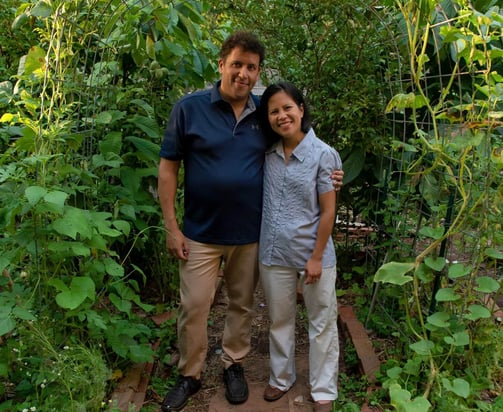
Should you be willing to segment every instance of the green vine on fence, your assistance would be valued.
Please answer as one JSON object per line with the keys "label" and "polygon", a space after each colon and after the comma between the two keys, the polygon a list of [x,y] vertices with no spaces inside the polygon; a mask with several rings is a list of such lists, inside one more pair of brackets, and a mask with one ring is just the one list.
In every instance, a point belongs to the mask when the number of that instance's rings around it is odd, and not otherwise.
{"label": "green vine on fence", "polygon": [[[503,72],[501,63],[503,18],[499,7],[489,5],[484,13],[478,11],[468,2],[441,2],[424,0],[415,2],[396,2],[401,11],[410,57],[410,92],[396,95],[390,100],[387,110],[405,112],[413,126],[413,133],[405,143],[397,142],[395,147],[408,154],[412,160],[407,167],[408,182],[413,186],[419,185],[419,193],[431,212],[428,226],[421,228],[419,233],[421,250],[407,261],[392,260],[382,265],[375,274],[374,281],[403,287],[405,318],[410,338],[404,365],[394,365],[388,370],[385,385],[389,390],[392,406],[402,411],[452,410],[455,406],[499,411],[503,404],[501,380],[503,373],[503,352],[497,343],[503,336],[502,328],[492,320],[491,298],[501,289],[501,260],[503,256],[503,238],[501,234],[502,182],[503,159],[501,130],[503,113]],[[440,64],[449,73],[439,80],[438,94],[432,95],[432,73]],[[447,241],[459,255],[459,261],[449,260],[444,252]],[[487,392],[496,394],[496,400],[485,402]],[[467,241],[470,248],[468,256],[462,256]],[[488,345],[488,335],[497,340]]]}

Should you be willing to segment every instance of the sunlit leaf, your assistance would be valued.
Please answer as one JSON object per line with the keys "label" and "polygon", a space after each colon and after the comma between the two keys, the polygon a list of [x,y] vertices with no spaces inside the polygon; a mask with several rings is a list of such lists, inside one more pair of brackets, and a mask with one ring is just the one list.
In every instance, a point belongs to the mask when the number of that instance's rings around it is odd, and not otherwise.
{"label": "sunlit leaf", "polygon": [[431,341],[423,339],[417,342],[410,344],[409,347],[415,352],[420,355],[429,355],[434,347],[434,343]]}
{"label": "sunlit leaf", "polygon": [[59,306],[63,308],[72,310],[77,308],[79,306],[88,298],[94,301],[95,297],[95,285],[93,280],[89,277],[73,277],[69,289],[60,293],[56,297],[56,301]]}
{"label": "sunlit leaf", "polygon": [[30,205],[34,205],[40,201],[47,193],[47,191],[45,188],[38,186],[30,186],[25,189],[25,195]]}
{"label": "sunlit leaf", "polygon": [[451,288],[443,288],[438,290],[434,298],[438,301],[455,301],[460,299],[461,297]]}
{"label": "sunlit leaf", "polygon": [[429,323],[440,328],[444,328],[449,326],[449,322],[450,316],[448,313],[444,312],[437,312],[427,317],[428,324]]}
{"label": "sunlit leaf", "polygon": [[464,346],[468,345],[470,340],[469,337],[468,333],[465,331],[460,331],[462,332],[457,332],[452,335],[453,336],[448,336],[444,337],[444,341],[448,344],[455,346]]}
{"label": "sunlit leaf", "polygon": [[441,271],[444,267],[446,263],[446,259],[442,257],[426,257],[424,261],[426,265],[436,271]]}
{"label": "sunlit leaf", "polygon": [[478,286],[474,288],[476,290],[480,292],[487,293],[492,293],[498,291],[500,287],[500,284],[494,279],[488,276],[481,276],[476,279],[476,282]]}
{"label": "sunlit leaf", "polygon": [[500,260],[503,259],[503,251],[493,248],[486,248],[484,251],[484,253],[487,257]]}
{"label": "sunlit leaf", "polygon": [[471,271],[471,267],[467,266],[464,265],[460,263],[457,263],[450,266],[449,265],[448,273],[448,277],[451,279],[455,279],[468,275]]}
{"label": "sunlit leaf", "polygon": [[389,283],[398,285],[402,285],[409,282],[413,280],[412,276],[406,275],[407,272],[411,271],[414,267],[414,263],[389,262],[381,266],[376,273],[374,277],[374,282],[378,282]]}
{"label": "sunlit leaf", "polygon": [[442,378],[442,384],[447,391],[450,391],[463,398],[467,398],[470,394],[471,390],[470,388],[470,384],[466,381],[464,379],[458,378],[453,379],[452,382],[446,378]]}
{"label": "sunlit leaf", "polygon": [[419,233],[423,236],[425,236],[434,239],[439,239],[444,235],[445,229],[442,227],[438,227],[434,228],[426,226],[423,226],[419,231]]}
{"label": "sunlit leaf", "polygon": [[485,306],[473,304],[468,307],[468,309],[469,313],[465,314],[464,317],[465,318],[472,321],[475,321],[482,318],[489,318],[491,317],[491,313],[488,308],[484,307]]}

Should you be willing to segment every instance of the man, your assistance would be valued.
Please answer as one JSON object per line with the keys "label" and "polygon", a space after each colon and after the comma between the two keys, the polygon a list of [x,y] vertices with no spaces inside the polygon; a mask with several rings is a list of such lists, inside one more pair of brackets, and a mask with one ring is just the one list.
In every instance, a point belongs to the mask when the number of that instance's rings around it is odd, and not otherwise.
{"label": "man", "polygon": [[[167,249],[180,260],[180,311],[178,321],[178,334],[180,357],[178,365],[179,377],[177,383],[168,393],[162,404],[162,411],[179,411],[201,387],[201,376],[207,352],[207,322],[210,308],[215,292],[216,280],[220,266],[224,263],[224,279],[228,294],[229,303],[222,341],[224,371],[223,376],[226,388],[225,396],[231,404],[244,403],[248,397],[248,388],[241,363],[250,350],[250,333],[253,305],[253,297],[258,278],[258,248],[262,203],[263,166],[265,150],[272,143],[261,133],[257,114],[258,98],[251,93],[260,73],[266,50],[256,36],[248,32],[236,32],[223,42],[218,63],[221,78],[212,89],[195,92],[184,97],[175,104],[168,123],[160,154],[158,190],[166,231]],[[182,234],[176,219],[175,202],[180,162],[184,161],[184,217]]]}

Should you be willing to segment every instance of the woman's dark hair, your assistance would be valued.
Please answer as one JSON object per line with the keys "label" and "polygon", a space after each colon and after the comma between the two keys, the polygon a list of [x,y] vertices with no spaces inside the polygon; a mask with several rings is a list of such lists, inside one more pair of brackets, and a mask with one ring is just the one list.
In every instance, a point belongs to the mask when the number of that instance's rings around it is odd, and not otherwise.
{"label": "woman's dark hair", "polygon": [[304,109],[303,117],[301,121],[301,129],[305,134],[310,130],[311,126],[310,111],[306,101],[301,91],[293,84],[289,82],[282,81],[270,85],[266,88],[261,98],[259,113],[260,121],[262,129],[267,135],[279,138],[279,137],[271,128],[268,118],[268,103],[272,96],[281,91],[285,92],[288,96],[292,98],[296,104]]}
{"label": "woman's dark hair", "polygon": [[265,56],[265,48],[256,35],[251,32],[245,31],[237,31],[228,37],[224,42],[221,47],[220,54],[221,59],[225,60],[227,56],[231,53],[233,49],[237,47],[241,47],[245,52],[249,52],[254,53],[259,55],[259,62],[261,66]]}

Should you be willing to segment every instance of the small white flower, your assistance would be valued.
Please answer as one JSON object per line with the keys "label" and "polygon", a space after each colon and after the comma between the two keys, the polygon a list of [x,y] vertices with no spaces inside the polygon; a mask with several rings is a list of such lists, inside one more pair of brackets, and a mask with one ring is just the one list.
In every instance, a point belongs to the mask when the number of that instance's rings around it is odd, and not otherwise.
{"label": "small white flower", "polygon": [[40,386],[41,388],[42,389],[43,389],[47,386],[43,383],[42,382]]}
{"label": "small white flower", "polygon": [[69,346],[64,346],[63,349],[65,350],[69,350],[70,349]]}
{"label": "small white flower", "polygon": [[23,412],[28,412],[30,411],[26,408],[21,411]]}
{"label": "small white flower", "polygon": [[30,411],[33,412],[37,411],[36,410],[36,407],[34,406],[32,407],[30,407]]}

